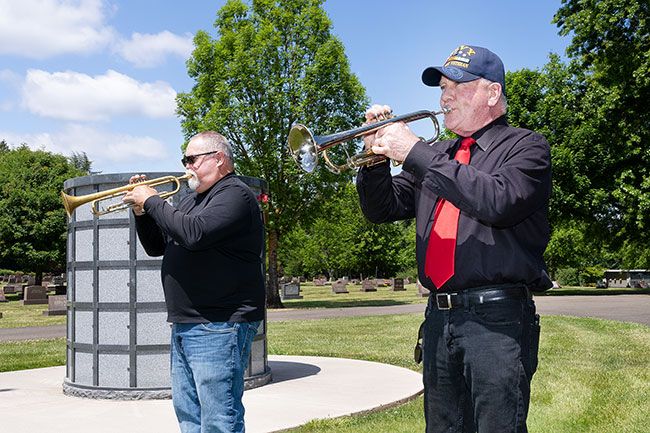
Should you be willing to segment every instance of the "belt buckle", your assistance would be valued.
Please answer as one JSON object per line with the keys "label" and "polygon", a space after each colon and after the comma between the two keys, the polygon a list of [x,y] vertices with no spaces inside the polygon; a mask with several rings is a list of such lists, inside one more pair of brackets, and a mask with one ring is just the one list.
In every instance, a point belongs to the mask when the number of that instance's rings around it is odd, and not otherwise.
{"label": "belt buckle", "polygon": [[[452,308],[451,293],[440,293],[436,294],[436,300],[437,308],[440,310],[449,310]],[[445,299],[446,305],[444,306],[441,305],[441,300]]]}

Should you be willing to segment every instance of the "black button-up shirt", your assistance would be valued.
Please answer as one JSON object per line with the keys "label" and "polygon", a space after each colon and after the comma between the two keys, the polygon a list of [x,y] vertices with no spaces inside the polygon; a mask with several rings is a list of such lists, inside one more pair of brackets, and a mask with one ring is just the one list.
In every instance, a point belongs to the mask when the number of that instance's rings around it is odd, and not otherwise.
{"label": "black button-up shirt", "polygon": [[542,257],[549,240],[548,206],[551,187],[550,147],[543,135],[527,130],[508,126],[504,115],[471,136],[478,142],[471,149],[471,159],[468,165],[460,164],[453,158],[461,140],[437,142],[430,146],[422,142],[417,143],[409,153],[400,174],[391,177],[389,163],[359,170],[357,185],[362,211],[370,221],[377,223],[416,218],[416,250],[419,278],[422,284],[431,290],[437,289],[424,272],[425,257],[436,201],[442,197],[460,209],[455,260],[455,273],[440,289],[446,291],[501,284],[525,284],[532,290],[546,290],[552,286]]}

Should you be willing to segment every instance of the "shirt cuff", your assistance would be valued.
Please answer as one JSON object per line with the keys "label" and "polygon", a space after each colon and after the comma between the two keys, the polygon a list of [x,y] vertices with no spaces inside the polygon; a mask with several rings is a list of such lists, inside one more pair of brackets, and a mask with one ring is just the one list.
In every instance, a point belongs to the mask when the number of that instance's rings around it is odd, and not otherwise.
{"label": "shirt cuff", "polygon": [[145,200],[144,205],[143,203],[143,208],[146,214],[149,214],[152,209],[161,201],[165,202],[164,201],[161,197],[157,195],[153,195]]}

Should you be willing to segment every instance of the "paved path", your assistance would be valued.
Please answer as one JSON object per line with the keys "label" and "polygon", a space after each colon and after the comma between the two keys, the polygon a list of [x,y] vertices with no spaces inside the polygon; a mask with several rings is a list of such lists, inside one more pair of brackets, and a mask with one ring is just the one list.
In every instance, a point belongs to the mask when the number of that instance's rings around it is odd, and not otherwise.
{"label": "paved path", "polygon": [[[539,296],[535,298],[538,310],[541,315],[563,315],[583,317],[592,317],[612,320],[641,323],[650,326],[650,295],[602,295],[598,296]],[[392,306],[307,309],[279,310],[272,310],[268,312],[268,321],[307,320],[344,317],[417,313],[424,313],[425,303]],[[65,337],[66,333],[66,325],[56,325],[52,326],[0,329],[0,341],[9,341]]]}
{"label": "paved path", "polygon": [[[324,357],[270,355],[269,360],[273,381],[265,386],[245,391],[244,396],[246,431],[250,433],[276,432],[301,425],[313,419],[330,418],[382,409],[413,399],[422,392],[422,377],[420,373],[404,368],[374,362]],[[66,396],[62,392],[62,385],[65,375],[65,366],[0,373],[0,431],[10,433],[179,433],[171,400],[110,401]]]}

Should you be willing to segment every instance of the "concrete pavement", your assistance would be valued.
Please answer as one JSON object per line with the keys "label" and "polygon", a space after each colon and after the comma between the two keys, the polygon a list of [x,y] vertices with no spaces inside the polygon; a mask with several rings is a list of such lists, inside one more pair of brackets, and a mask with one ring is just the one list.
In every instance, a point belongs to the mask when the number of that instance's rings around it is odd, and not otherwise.
{"label": "concrete pavement", "polygon": [[[270,384],[244,392],[247,433],[275,432],[301,425],[313,419],[331,418],[385,408],[414,398],[422,392],[422,379],[419,373],[403,368],[373,362],[333,358],[298,356],[269,356],[269,363],[274,379]],[[99,400],[65,396],[62,392],[65,366],[0,373],[0,431],[10,433],[179,433],[171,400],[125,401]]]}

